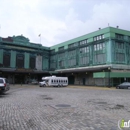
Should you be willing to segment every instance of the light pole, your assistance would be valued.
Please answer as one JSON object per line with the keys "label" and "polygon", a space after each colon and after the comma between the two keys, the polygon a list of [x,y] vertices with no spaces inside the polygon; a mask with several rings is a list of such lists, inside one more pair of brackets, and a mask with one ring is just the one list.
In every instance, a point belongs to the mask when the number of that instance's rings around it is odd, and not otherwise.
{"label": "light pole", "polygon": [[41,34],[39,34],[40,40],[40,45],[41,43]]}
{"label": "light pole", "polygon": [[111,69],[112,68],[108,67],[108,80],[109,84],[108,82],[108,87],[110,87],[110,73]]}

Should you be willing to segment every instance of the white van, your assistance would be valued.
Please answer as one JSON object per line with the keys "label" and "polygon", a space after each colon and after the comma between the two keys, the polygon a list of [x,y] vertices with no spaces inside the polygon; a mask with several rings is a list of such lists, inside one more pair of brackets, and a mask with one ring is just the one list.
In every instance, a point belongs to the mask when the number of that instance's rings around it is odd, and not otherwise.
{"label": "white van", "polygon": [[42,82],[39,82],[39,86],[41,87],[48,86],[59,87],[68,86],[68,77],[61,77],[51,76],[47,76],[49,77],[44,77],[42,78]]}

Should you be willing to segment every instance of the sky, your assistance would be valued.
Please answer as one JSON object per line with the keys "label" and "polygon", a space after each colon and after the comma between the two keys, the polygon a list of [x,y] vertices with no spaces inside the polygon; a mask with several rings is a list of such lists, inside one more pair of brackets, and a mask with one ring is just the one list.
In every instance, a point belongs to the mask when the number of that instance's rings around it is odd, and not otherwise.
{"label": "sky", "polygon": [[130,30],[130,0],[0,0],[0,36],[5,38],[9,36],[15,36],[22,35],[29,38],[30,42],[34,43],[41,44],[49,47],[69,40],[98,30],[100,28],[105,28],[109,26],[114,27],[119,26],[120,29]]}

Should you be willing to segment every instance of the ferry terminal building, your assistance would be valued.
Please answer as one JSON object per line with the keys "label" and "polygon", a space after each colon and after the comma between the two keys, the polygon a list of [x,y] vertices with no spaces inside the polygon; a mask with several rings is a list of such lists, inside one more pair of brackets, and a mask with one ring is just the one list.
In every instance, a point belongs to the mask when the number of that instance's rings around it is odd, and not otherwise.
{"label": "ferry terminal building", "polygon": [[97,30],[97,31],[81,36],[59,44],[55,45],[51,47],[42,46],[41,44],[31,43],[28,38],[21,35],[4,38],[0,37],[0,77],[7,77],[10,83],[25,83],[32,79],[37,79],[39,82],[43,76],[48,76],[52,75],[61,76],[67,76],[69,80],[69,84],[79,85],[94,86],[115,86],[125,81],[130,81],[130,31],[112,27],[108,27],[106,28]]}

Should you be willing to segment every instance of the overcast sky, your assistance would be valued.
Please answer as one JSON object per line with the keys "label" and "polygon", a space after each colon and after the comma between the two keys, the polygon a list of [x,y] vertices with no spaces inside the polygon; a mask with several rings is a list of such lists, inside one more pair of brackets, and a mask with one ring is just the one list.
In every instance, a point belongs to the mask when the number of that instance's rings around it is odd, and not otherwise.
{"label": "overcast sky", "polygon": [[6,37],[16,35],[14,36],[21,35],[21,34],[26,37],[30,39],[30,42],[36,43],[40,43],[40,37],[37,35],[41,34],[41,44],[44,46],[51,46],[71,39],[91,32],[98,30],[99,27],[102,28],[108,27],[108,24],[113,27],[119,26],[119,28],[123,29],[130,30],[130,0],[0,0],[0,36],[2,37]]}

